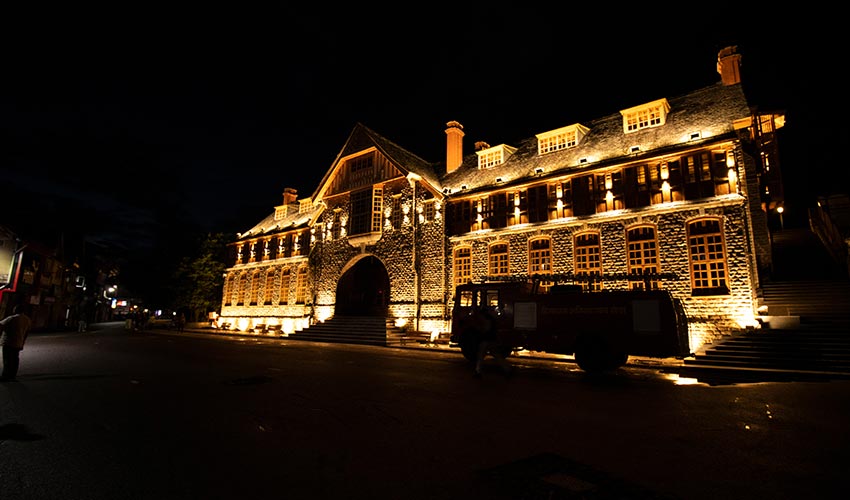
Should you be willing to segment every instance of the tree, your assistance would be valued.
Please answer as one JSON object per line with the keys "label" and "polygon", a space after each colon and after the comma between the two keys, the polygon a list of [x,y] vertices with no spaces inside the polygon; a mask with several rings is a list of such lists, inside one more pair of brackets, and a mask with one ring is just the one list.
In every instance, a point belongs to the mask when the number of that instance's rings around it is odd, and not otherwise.
{"label": "tree", "polygon": [[206,320],[207,314],[212,311],[218,312],[221,302],[223,282],[223,274],[226,268],[226,259],[227,243],[233,240],[233,236],[222,233],[207,233],[203,240],[199,242],[197,252],[182,259],[176,269],[173,277],[174,301],[173,305],[175,310],[182,309],[186,311],[187,321],[197,321]]}

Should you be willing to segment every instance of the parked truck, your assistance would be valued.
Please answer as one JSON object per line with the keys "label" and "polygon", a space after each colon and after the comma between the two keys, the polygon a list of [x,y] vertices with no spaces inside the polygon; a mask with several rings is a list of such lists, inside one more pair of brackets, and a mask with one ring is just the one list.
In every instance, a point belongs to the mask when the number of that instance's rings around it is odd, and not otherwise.
{"label": "parked truck", "polygon": [[522,350],[574,356],[579,367],[588,373],[614,370],[626,364],[630,356],[662,358],[682,358],[689,355],[688,326],[686,315],[680,301],[664,290],[635,290],[583,291],[582,285],[564,285],[542,286],[539,281],[518,281],[470,283],[458,286],[455,293],[451,323],[451,345],[459,348],[465,359],[475,362],[479,336],[489,326],[487,317],[495,317],[495,326],[503,356]]}

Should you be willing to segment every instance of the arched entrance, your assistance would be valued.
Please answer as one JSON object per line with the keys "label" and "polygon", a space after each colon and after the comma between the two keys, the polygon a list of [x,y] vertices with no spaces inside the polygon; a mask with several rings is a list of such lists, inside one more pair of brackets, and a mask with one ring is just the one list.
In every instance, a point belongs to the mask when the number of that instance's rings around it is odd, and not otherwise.
{"label": "arched entrance", "polygon": [[342,275],[337,285],[335,314],[344,315],[367,316],[386,316],[390,289],[388,273],[382,262],[374,256],[366,256],[358,261]]}

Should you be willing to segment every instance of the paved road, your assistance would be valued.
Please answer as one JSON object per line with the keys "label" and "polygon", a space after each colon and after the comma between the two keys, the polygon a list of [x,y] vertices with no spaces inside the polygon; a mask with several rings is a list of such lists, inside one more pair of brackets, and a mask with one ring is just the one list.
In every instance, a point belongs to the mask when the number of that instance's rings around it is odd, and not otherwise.
{"label": "paved road", "polygon": [[605,377],[590,377],[566,362],[513,358],[518,374],[507,381],[494,368],[476,380],[461,355],[454,353],[189,334],[127,333],[120,325],[85,334],[70,333],[34,335],[23,354],[20,382],[0,385],[0,490],[4,499],[41,500],[276,498],[462,499],[612,498],[745,499],[840,498],[850,460],[846,423],[850,414],[850,381],[726,385],[686,384],[655,369],[629,367]]}

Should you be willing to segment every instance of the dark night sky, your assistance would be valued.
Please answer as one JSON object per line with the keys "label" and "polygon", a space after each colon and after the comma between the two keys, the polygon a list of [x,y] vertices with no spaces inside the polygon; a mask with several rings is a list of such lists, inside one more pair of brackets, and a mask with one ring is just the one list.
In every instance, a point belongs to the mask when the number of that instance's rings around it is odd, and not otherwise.
{"label": "dark night sky", "polygon": [[[769,21],[750,15],[731,23],[727,10],[697,22],[644,12],[623,12],[622,18],[610,19],[611,6],[593,12],[562,12],[515,5],[477,10],[454,7],[428,12],[359,9],[351,12],[296,11],[270,2],[270,7],[213,12],[207,7],[141,11],[98,9],[6,18],[4,66],[0,94],[0,181],[4,193],[12,190],[14,203],[6,203],[0,221],[26,232],[29,227],[77,225],[91,237],[142,243],[167,224],[226,232],[246,231],[281,202],[284,187],[295,187],[301,196],[310,196],[358,121],[430,162],[444,159],[446,121],[457,120],[465,126],[467,154],[476,140],[510,144],[543,131],[604,116],[658,98],[675,96],[719,81],[715,66],[718,50],[736,44],[743,56],[743,75],[748,92],[761,109],[785,109],[789,121],[781,137],[781,158],[790,196],[808,197],[816,190],[847,190],[847,179],[831,169],[847,149],[847,104],[841,74],[847,46],[829,28],[831,15],[775,12]],[[823,173],[840,176],[824,182]]]}

